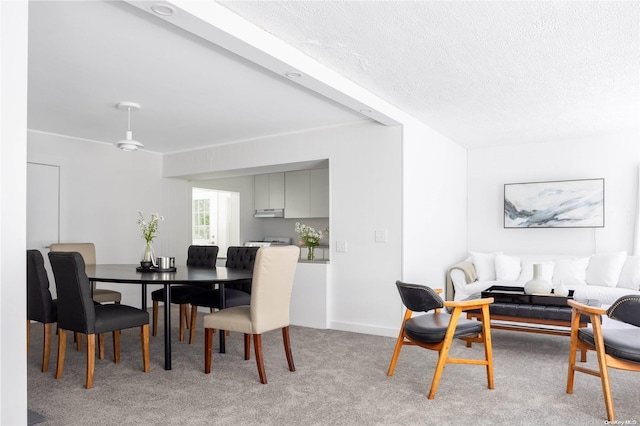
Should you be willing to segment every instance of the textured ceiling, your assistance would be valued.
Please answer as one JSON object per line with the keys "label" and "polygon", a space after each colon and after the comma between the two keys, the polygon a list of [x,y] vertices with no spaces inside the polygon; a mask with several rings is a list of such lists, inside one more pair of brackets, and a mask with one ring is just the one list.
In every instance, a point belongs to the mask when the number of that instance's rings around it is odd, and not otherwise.
{"label": "textured ceiling", "polygon": [[[334,71],[466,147],[549,141],[638,131],[640,92],[640,2],[549,2],[291,1],[287,2],[255,1],[198,3],[238,15]],[[142,110],[132,114],[132,133],[151,151],[167,153],[309,129],[369,121],[357,108],[328,98],[284,77],[281,72],[255,63],[198,36],[189,29],[144,10],[156,2],[86,1],[31,1],[29,9],[29,72],[28,127],[34,130],[111,143],[124,138],[127,114],[114,108],[120,100],[142,103]],[[174,0],[177,10],[197,2]]]}
{"label": "textured ceiling", "polygon": [[640,115],[640,47],[639,38],[640,2],[419,2],[275,1],[222,1],[224,6],[417,118],[465,147],[551,141],[626,132],[637,132]]}

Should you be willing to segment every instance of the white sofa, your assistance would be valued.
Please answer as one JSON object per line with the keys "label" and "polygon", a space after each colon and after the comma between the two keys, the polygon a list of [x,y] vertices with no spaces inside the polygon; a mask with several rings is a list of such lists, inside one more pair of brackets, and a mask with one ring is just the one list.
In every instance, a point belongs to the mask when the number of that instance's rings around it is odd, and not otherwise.
{"label": "white sofa", "polygon": [[640,256],[630,256],[625,252],[598,254],[587,256],[545,255],[528,255],[506,254],[501,252],[485,253],[472,251],[466,260],[451,267],[448,272],[447,287],[447,300],[462,300],[478,294],[494,285],[520,287],[533,278],[533,264],[542,264],[543,277],[555,286],[561,283],[570,290],[574,290],[573,298],[578,299],[596,299],[604,306],[610,305],[622,296],[631,294],[640,295]]}

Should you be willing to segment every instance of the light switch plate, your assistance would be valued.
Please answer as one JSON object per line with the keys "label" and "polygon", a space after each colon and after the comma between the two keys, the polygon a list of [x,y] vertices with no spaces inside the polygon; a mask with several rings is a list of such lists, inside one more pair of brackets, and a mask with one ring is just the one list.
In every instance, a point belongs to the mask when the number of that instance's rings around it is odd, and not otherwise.
{"label": "light switch plate", "polygon": [[380,243],[386,243],[387,241],[387,230],[376,230],[375,233],[375,242]]}
{"label": "light switch plate", "polygon": [[343,240],[339,241],[336,241],[336,251],[339,252],[347,252],[347,242]]}

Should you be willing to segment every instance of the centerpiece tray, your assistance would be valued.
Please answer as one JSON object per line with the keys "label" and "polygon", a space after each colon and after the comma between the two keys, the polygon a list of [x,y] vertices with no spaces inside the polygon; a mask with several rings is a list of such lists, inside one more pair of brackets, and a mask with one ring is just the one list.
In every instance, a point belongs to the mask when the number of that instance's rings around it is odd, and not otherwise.
{"label": "centerpiece tray", "polygon": [[481,298],[494,297],[494,303],[526,304],[531,305],[558,306],[567,306],[567,299],[573,299],[573,290],[569,290],[569,294],[567,297],[553,294],[526,294],[523,287],[497,286],[493,286],[481,292]]}
{"label": "centerpiece tray", "polygon": [[164,269],[156,267],[144,268],[140,266],[135,268],[138,273],[139,272],[176,272],[176,267],[164,268]]}

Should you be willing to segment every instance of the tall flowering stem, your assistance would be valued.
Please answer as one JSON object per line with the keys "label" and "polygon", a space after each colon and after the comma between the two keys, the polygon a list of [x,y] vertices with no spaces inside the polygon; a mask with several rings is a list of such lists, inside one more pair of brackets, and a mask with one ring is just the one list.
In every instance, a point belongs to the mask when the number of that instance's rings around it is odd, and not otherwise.
{"label": "tall flowering stem", "polygon": [[153,213],[149,221],[145,221],[142,211],[138,211],[139,217],[137,222],[142,232],[142,237],[148,244],[152,242],[155,237],[158,230],[159,221],[163,221],[165,218],[157,213]]}

